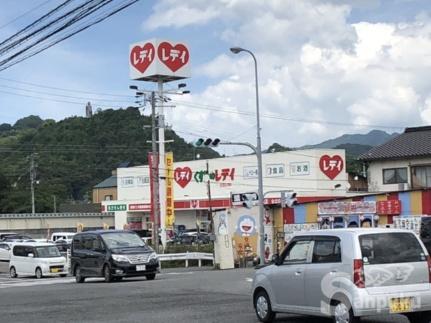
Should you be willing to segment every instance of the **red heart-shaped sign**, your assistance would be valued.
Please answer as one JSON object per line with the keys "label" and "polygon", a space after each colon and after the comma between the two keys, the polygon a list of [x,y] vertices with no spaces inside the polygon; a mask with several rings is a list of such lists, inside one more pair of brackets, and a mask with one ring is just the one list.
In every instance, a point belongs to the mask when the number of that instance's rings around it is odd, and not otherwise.
{"label": "red heart-shaped sign", "polygon": [[180,186],[183,188],[185,188],[191,180],[192,178],[192,171],[189,167],[185,167],[181,168],[182,167],[177,167],[174,172],[174,178],[175,180],[178,184]]}
{"label": "red heart-shaped sign", "polygon": [[181,68],[188,63],[189,57],[189,52],[187,48],[182,44],[178,44],[174,46],[167,42],[161,42],[158,47],[158,56],[161,62],[165,64],[172,72],[175,72]]}
{"label": "red heart-shaped sign", "polygon": [[327,155],[323,155],[320,159],[319,164],[321,171],[328,177],[332,180],[340,174],[343,169],[344,165],[343,159],[338,155],[335,155],[331,157]]}
{"label": "red heart-shaped sign", "polygon": [[133,47],[130,53],[130,62],[139,72],[144,73],[148,67],[153,61],[155,56],[155,50],[153,44],[149,43],[147,43],[142,47],[138,45]]}

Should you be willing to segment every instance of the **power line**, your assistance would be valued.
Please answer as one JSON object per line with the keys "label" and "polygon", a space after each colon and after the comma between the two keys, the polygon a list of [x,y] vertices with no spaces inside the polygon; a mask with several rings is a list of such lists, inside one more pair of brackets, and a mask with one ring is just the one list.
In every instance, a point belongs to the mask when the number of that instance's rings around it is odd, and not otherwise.
{"label": "power line", "polygon": [[[261,114],[260,116],[264,118],[274,119],[281,120],[304,123],[310,123],[327,124],[339,126],[358,126],[370,128],[395,129],[399,130],[403,130],[403,127],[384,125],[372,125],[374,124],[367,125],[352,123],[330,121],[326,121],[309,119],[304,119],[294,118],[282,115],[268,114]],[[175,100],[172,100],[172,102],[177,104],[184,105],[191,108],[218,112],[225,113],[241,115],[250,116],[255,118],[256,116],[255,112],[250,112],[242,110],[226,110],[225,107],[210,105],[206,105]]]}
{"label": "power line", "polygon": [[131,100],[124,100],[120,99],[116,100],[110,99],[102,99],[91,97],[83,97],[67,95],[53,93],[53,92],[38,91],[16,87],[0,84],[0,88],[4,88],[8,89],[21,91],[39,94],[42,94],[54,96],[68,98],[76,99],[80,99],[92,101],[113,102],[121,102],[132,103]]}
{"label": "power line", "polygon": [[27,51],[28,51],[54,35],[76,23],[78,21],[93,13],[113,0],[106,0],[106,1],[98,3],[85,13],[79,15],[61,27],[46,35],[31,45],[23,49],[9,57],[0,62],[0,71],[4,70],[21,62],[53,46],[58,43],[67,39],[85,30],[94,25],[99,23],[132,5],[133,4],[140,0],[131,0],[123,2],[118,6],[112,9],[96,20],[87,22],[87,24],[72,32],[48,44],[44,44],[38,49],[25,55],[22,55]]}
{"label": "power line", "polygon": [[11,24],[15,22],[28,14],[33,12],[43,6],[49,2],[53,1],[52,0],[48,0],[32,8],[25,12],[14,18],[8,22],[0,26],[0,29],[2,29]]}
{"label": "power line", "polygon": [[28,82],[15,80],[13,79],[0,77],[0,80],[2,80],[10,82],[14,82],[20,84],[30,85],[30,86],[49,89],[61,91],[66,92],[70,92],[87,94],[91,94],[108,96],[117,97],[132,98],[132,96],[130,95],[122,95],[114,94],[99,92],[86,91],[80,90],[63,88],[51,86]]}

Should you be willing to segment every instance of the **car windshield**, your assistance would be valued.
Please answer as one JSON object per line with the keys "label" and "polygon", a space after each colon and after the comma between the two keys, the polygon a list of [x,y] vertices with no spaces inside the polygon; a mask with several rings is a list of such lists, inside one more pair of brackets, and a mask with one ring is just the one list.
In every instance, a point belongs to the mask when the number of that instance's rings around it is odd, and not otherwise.
{"label": "car windshield", "polygon": [[42,246],[40,247],[36,247],[36,256],[39,258],[47,258],[60,257],[61,255],[57,247],[55,246]]}
{"label": "car windshield", "polygon": [[126,248],[141,247],[145,246],[145,244],[138,235],[133,233],[119,232],[115,232],[111,233],[107,233],[102,235],[102,237],[108,248]]}

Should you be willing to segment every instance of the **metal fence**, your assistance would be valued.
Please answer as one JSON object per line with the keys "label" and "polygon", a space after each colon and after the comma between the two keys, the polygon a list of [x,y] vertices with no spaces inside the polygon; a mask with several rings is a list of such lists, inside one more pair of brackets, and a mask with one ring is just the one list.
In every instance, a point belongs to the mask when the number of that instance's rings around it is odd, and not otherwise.
{"label": "metal fence", "polygon": [[202,265],[202,260],[204,260],[211,261],[214,265],[214,258],[212,253],[189,252],[188,252],[184,253],[164,254],[158,254],[158,257],[161,265],[162,262],[172,261],[176,261],[180,260],[185,261],[185,267],[187,268],[189,265],[189,260],[198,260],[198,266],[201,267]]}

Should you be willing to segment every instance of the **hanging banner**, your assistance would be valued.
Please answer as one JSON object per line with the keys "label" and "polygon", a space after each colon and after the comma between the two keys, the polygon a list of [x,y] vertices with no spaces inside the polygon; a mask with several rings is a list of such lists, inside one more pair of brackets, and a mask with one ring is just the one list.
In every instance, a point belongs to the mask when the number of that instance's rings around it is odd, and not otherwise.
{"label": "hanging banner", "polygon": [[155,211],[154,213],[155,208],[154,204],[154,200],[153,196],[155,195],[154,188],[154,180],[159,178],[158,177],[158,169],[157,164],[158,166],[158,160],[157,155],[153,156],[153,155],[150,151],[148,154],[148,161],[150,172],[150,190],[151,194],[150,213],[150,221],[154,223],[155,215]]}
{"label": "hanging banner", "polygon": [[174,201],[173,186],[174,174],[173,163],[174,165],[173,156],[173,152],[167,152],[165,156],[166,174],[166,227],[168,230],[172,230],[174,225],[175,220],[174,209]]}
{"label": "hanging banner", "polygon": [[371,214],[376,214],[376,201],[359,201],[347,202],[337,201],[335,202],[324,202],[318,203],[318,215],[328,215],[359,214],[364,213]]}

